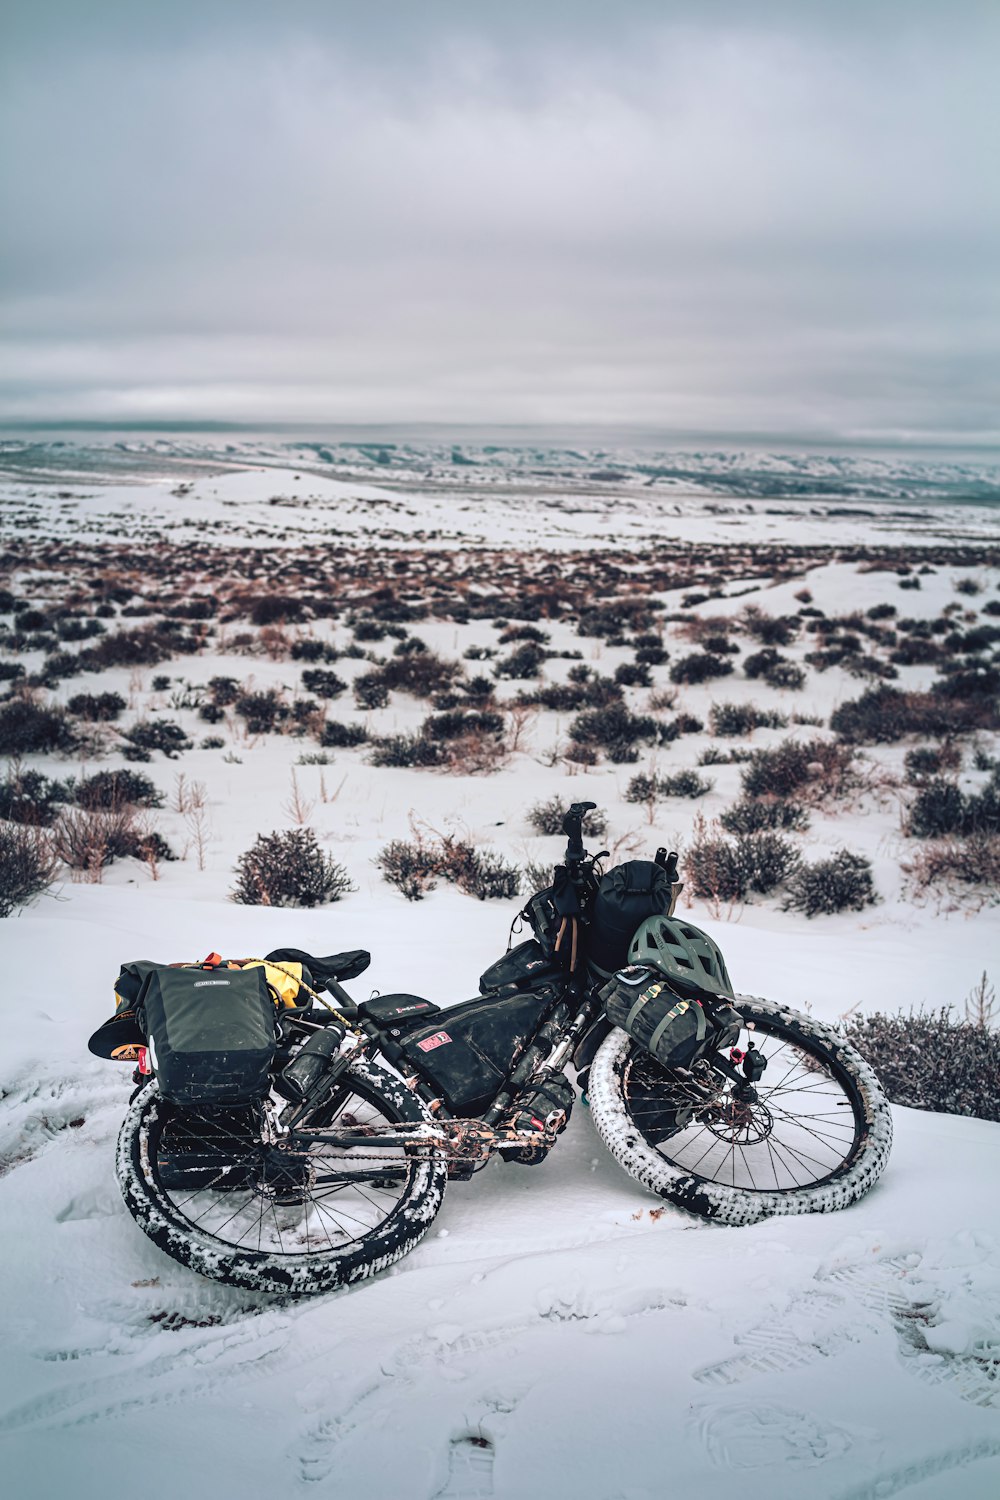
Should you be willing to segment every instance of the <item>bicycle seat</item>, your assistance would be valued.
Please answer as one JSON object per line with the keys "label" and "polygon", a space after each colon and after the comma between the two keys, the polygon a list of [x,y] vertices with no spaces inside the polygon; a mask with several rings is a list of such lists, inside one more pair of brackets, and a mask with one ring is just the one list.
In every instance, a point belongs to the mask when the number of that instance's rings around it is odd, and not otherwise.
{"label": "bicycle seat", "polygon": [[371,954],[366,950],[351,950],[325,957],[316,957],[302,950],[291,948],[280,948],[265,955],[265,961],[276,962],[300,962],[309,970],[319,988],[328,981],[352,980],[366,970],[371,963]]}

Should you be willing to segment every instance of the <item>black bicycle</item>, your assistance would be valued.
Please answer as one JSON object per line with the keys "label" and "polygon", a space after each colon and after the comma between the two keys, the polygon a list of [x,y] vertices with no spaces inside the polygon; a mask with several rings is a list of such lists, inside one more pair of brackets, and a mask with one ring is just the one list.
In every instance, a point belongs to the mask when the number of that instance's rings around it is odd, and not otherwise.
{"label": "black bicycle", "polygon": [[[888,1159],[892,1134],[890,1109],[873,1070],[835,1030],[796,1010],[733,992],[721,953],[708,935],[675,915],[677,858],[661,849],[653,861],[631,861],[608,871],[582,845],[582,822],[593,804],[577,803],[566,816],[567,849],[550,887],[533,895],[522,914],[534,932],[485,971],[477,997],[445,1010],[422,996],[389,993],[355,1003],[344,988],[371,960],[362,950],[321,958],[285,948],[252,963],[256,990],[232,1001],[245,1006],[211,1055],[177,1042],[190,1018],[227,1016],[215,986],[247,982],[250,962],[183,969],[186,1011],[157,965],[147,964],[130,1024],[140,1026],[134,1043],[112,1049],[145,1067],[120,1134],[116,1168],[128,1210],[160,1249],[203,1274],[244,1288],[297,1295],[323,1292],[377,1273],[414,1247],[431,1226],[449,1181],[467,1180],[496,1156],[523,1166],[542,1163],[567,1124],[579,1088],[584,1090],[597,1131],[622,1168],[654,1193],[688,1211],[728,1224],[750,1223],[767,1215],[833,1211],[857,1200],[877,1181]],[[266,984],[285,975],[296,1003],[276,1005]]]}

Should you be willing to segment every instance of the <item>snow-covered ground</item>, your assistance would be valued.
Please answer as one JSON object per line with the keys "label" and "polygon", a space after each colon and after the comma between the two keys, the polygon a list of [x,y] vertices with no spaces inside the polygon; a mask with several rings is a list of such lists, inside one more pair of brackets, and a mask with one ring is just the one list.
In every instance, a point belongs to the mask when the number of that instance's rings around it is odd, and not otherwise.
{"label": "snow-covered ground", "polygon": [[[575,766],[553,756],[571,716],[543,712],[525,727],[524,747],[490,776],[371,767],[362,750],[330,751],[328,765],[296,763],[313,742],[220,726],[226,745],[143,766],[168,799],[155,824],[184,858],[151,872],[131,860],[111,865],[100,884],[69,883],[0,927],[6,994],[0,1093],[3,1373],[0,1383],[0,1474],[16,1499],[265,1495],[656,1500],[668,1495],[809,1497],[977,1500],[1000,1493],[1000,1211],[995,1192],[1000,1126],[897,1109],[894,1155],[879,1187],[850,1211],[728,1230],[696,1222],[643,1193],[610,1159],[580,1103],[559,1146],[538,1169],[495,1163],[469,1184],[453,1183],[429,1237],[390,1273],[345,1293],[286,1307],[205,1281],[161,1255],[126,1215],[113,1175],[114,1139],[130,1089],[126,1071],[88,1056],[85,1039],[109,1010],[121,960],[264,952],[285,943],[321,953],[367,946],[374,962],[352,991],[409,989],[449,1004],[475,993],[479,972],[503,950],[519,901],[480,903],[445,887],[412,906],[378,879],[372,856],[416,822],[463,831],[520,862],[554,860],[560,841],[531,833],[524,811],[553,793],[598,802],[620,857],[687,842],[694,811],[713,816],[739,794],[739,764],[705,767],[714,789],[698,802],[665,799],[650,818],[623,795],[636,770],[691,768],[712,737],[693,733],[632,765]],[[987,511],[929,508],[925,518],[729,515],[690,495],[679,517],[648,497],[530,509],[527,500],[446,495],[258,469],[137,485],[5,484],[0,495],[8,537],[284,548],[303,540],[364,544],[604,548],[655,522],[665,540],[782,542],[940,545],[988,538]],[[912,852],[900,829],[902,746],[872,752],[869,789],[816,814],[800,845],[812,857],[846,846],[871,858],[881,902],[863,912],[806,920],[765,901],[726,911],[695,900],[684,909],[719,938],[737,987],[835,1019],[851,1009],[957,1006],[1000,952],[1000,907],[940,900],[918,905],[900,863]],[[804,586],[830,615],[893,600],[903,613],[931,618],[956,600],[960,573],[995,591],[995,568],[941,568],[903,595],[894,575],[828,559],[781,583],[733,579],[704,613],[792,612]],[[340,903],[314,912],[242,907],[227,900],[233,864],[257,833],[294,826],[292,772],[310,825],[359,888]],[[216,652],[64,681],[52,696],[117,689],[135,713],[178,719],[199,739],[211,729],[170,698],[217,675],[293,687],[300,663]],[[735,675],[682,691],[681,708],[706,720],[712,702],[751,702],[822,717],[865,686],[834,667],[793,696]],[[339,699],[329,713],[385,734],[417,728],[429,706],[394,693],[389,706],[366,716]],[[497,636],[491,622],[420,621],[413,630],[449,658]],[[608,674],[631,653],[543,620],[555,649],[580,648],[587,663]],[[176,781],[204,784],[203,859]],[[31,758],[49,776],[120,764],[119,757],[87,764]],[[930,668],[902,667],[898,686],[927,686]],[[44,592],[45,580],[19,567],[10,586]],[[760,729],[751,743],[770,746],[789,731]],[[346,641],[341,627],[316,622],[315,635]],[[335,670],[347,679],[369,664],[340,659]],[[549,676],[563,681],[570,661],[550,661]],[[629,702],[641,710],[649,692],[629,688]],[[670,633],[673,658],[691,648]]]}

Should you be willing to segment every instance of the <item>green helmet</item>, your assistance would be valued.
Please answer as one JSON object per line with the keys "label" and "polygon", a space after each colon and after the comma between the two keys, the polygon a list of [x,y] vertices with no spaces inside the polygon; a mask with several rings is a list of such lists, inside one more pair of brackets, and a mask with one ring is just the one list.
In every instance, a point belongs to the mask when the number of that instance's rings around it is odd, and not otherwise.
{"label": "green helmet", "polygon": [[734,990],[720,950],[711,937],[689,922],[663,915],[656,915],[644,920],[634,935],[629,950],[629,963],[654,966],[670,977],[696,986],[711,993],[732,999]]}

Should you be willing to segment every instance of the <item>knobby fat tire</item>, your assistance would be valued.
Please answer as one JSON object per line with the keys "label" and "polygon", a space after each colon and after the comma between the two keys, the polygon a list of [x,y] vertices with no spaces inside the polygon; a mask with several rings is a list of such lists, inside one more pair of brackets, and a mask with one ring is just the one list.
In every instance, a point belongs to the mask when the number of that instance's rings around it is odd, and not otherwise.
{"label": "knobby fat tire", "polygon": [[599,1048],[590,1072],[588,1098],[596,1129],[616,1161],[633,1177],[652,1192],[683,1209],[726,1225],[746,1225],[770,1216],[836,1211],[858,1200],[877,1182],[888,1160],[892,1139],[892,1120],[890,1106],[874,1071],[853,1047],[828,1026],[789,1008],[759,997],[736,996],[735,1006],[747,1020],[770,1022],[808,1046],[809,1050],[845,1073],[856,1091],[854,1110],[860,1137],[849,1160],[823,1183],[785,1191],[754,1191],[728,1186],[689,1172],[665,1159],[643,1136],[630,1114],[623,1088],[624,1067],[635,1044],[623,1030],[614,1029]]}
{"label": "knobby fat tire", "polygon": [[[342,1250],[296,1256],[236,1248],[196,1228],[180,1214],[159,1182],[150,1151],[150,1132],[164,1103],[153,1084],[136,1097],[120,1129],[115,1170],[127,1208],[145,1234],[170,1257],[209,1278],[251,1290],[297,1296],[326,1292],[376,1274],[409,1252],[427,1232],[442,1203],[448,1170],[442,1163],[422,1161],[409,1164],[410,1181],[404,1195],[382,1223]],[[399,1079],[369,1059],[358,1059],[345,1076],[378,1098],[388,1118],[401,1122],[422,1122],[431,1118],[419,1098]]]}

